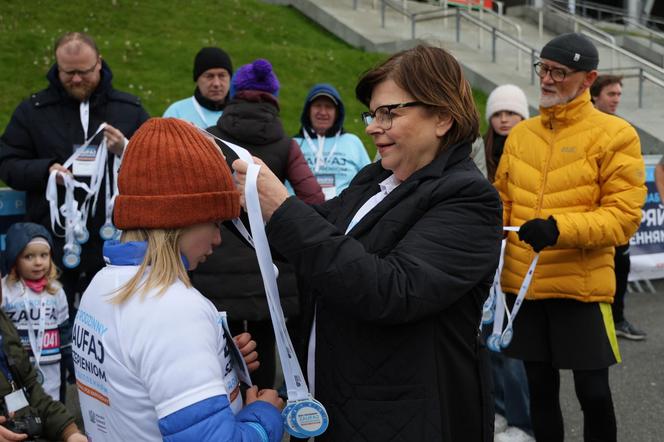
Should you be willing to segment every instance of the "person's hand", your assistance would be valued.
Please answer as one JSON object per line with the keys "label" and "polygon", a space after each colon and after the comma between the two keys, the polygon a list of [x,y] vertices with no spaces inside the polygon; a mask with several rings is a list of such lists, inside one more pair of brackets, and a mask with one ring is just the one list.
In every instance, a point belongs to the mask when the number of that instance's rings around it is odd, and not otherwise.
{"label": "person's hand", "polygon": [[22,441],[27,439],[28,435],[23,433],[20,434],[12,432],[2,425],[8,420],[6,416],[0,416],[0,442]]}
{"label": "person's hand", "polygon": [[104,135],[107,141],[107,149],[112,153],[118,156],[122,156],[125,146],[125,141],[126,139],[122,132],[107,123],[104,129]]}
{"label": "person's hand", "polygon": [[[259,172],[257,182],[257,187],[259,195],[259,200],[264,221],[268,222],[274,212],[289,196],[286,188],[280,180],[276,177],[265,163],[257,157],[253,157],[255,163],[262,166]],[[246,173],[248,169],[248,165],[245,161],[237,159],[231,165],[236,172],[236,176],[238,183],[238,189],[241,193],[241,205],[246,208],[246,202],[244,196],[244,192],[246,180]]]}
{"label": "person's hand", "polygon": [[68,437],[65,442],[88,442],[88,437],[80,433],[75,433]]}
{"label": "person's hand", "polygon": [[255,350],[257,346],[256,342],[251,339],[251,334],[245,332],[234,337],[234,341],[241,353],[247,366],[247,368],[250,373],[256,371],[260,364],[258,360],[258,354]]}
{"label": "person's hand", "polygon": [[519,239],[532,246],[535,252],[539,253],[543,248],[556,245],[559,235],[559,231],[555,219],[551,216],[547,220],[536,218],[528,221],[521,226],[518,233]]}
{"label": "person's hand", "polygon": [[[49,168],[49,176],[52,172],[56,171],[61,172],[68,175],[72,175],[71,171],[60,164],[58,163],[53,163]],[[56,177],[56,182],[60,185],[64,185],[64,180],[63,178],[59,173]]]}
{"label": "person's hand", "polygon": [[245,401],[247,405],[257,401],[264,401],[269,403],[274,406],[280,410],[284,409],[284,401],[278,395],[277,391],[273,389],[264,389],[259,391],[257,386],[253,386],[246,391],[246,401]]}

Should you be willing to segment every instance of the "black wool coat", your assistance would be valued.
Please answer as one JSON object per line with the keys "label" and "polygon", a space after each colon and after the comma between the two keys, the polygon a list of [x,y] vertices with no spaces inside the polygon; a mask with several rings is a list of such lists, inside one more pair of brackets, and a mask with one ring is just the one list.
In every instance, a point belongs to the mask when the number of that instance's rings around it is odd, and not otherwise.
{"label": "black wool coat", "polygon": [[[255,251],[226,223],[221,229],[222,246],[215,249],[205,262],[200,264],[191,274],[193,286],[214,303],[218,310],[227,312],[230,320],[266,321],[270,318],[265,291]],[[241,91],[226,107],[216,126],[206,129],[213,135],[246,148],[253,156],[259,157],[283,183],[287,178],[288,159],[292,140],[285,134],[279,115],[279,110],[275,99],[265,92],[256,92],[248,99],[242,98],[246,91]],[[294,272],[287,263],[274,259],[279,270],[278,285],[282,308],[286,317],[294,317],[298,312],[298,295]],[[237,155],[222,142],[216,141],[225,155],[230,168]],[[245,226],[249,227],[249,222],[244,222]]]}
{"label": "black wool coat", "polygon": [[[303,336],[308,336],[316,311],[315,396],[325,405],[330,417],[329,429],[317,441],[425,441],[430,442],[493,441],[493,403],[487,355],[478,335],[482,307],[497,266],[502,235],[501,204],[497,193],[470,160],[471,145],[465,143],[450,147],[404,181],[345,235],[346,228],[362,204],[379,191],[379,183],[392,174],[377,163],[366,166],[340,196],[314,208],[290,197],[275,212],[266,227],[271,246],[295,267],[305,303],[302,308],[306,320]],[[300,349],[306,349],[306,342],[300,342]]]}
{"label": "black wool coat", "polygon": [[[5,131],[0,138],[0,178],[13,189],[26,191],[26,220],[41,224],[51,231],[49,206],[45,196],[50,166],[55,163],[64,163],[74,152],[74,145],[83,143],[85,139],[80,116],[80,102],[69,96],[59,81],[57,65],[53,65],[47,76],[50,85],[45,89],[33,94],[17,107]],[[128,140],[142,123],[150,118],[137,97],[114,89],[112,85],[112,73],[106,62],[102,60],[101,81],[90,98],[88,137],[92,135],[103,121],[121,131]],[[76,270],[93,274],[103,266],[102,248],[103,242],[99,236],[99,229],[106,222],[103,192],[94,215],[88,218],[89,241],[82,247],[81,264]],[[54,252],[57,265],[61,267],[63,239],[56,235],[53,239],[56,245]],[[64,189],[58,185],[59,205],[64,202]],[[79,204],[84,198],[84,193],[79,188],[75,194]],[[100,144],[103,132],[93,140],[92,144]],[[109,169],[115,156],[109,153]],[[58,227],[58,234],[64,234]],[[105,186],[102,182],[102,192]]]}

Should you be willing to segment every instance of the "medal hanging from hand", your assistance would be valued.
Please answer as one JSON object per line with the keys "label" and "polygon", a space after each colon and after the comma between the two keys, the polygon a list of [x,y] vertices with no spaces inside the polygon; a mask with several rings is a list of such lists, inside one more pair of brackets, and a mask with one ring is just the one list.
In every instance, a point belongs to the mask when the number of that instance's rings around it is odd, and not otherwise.
{"label": "medal hanging from hand", "polygon": [[115,199],[118,193],[117,188],[117,175],[114,173],[113,188],[114,188],[112,193],[111,191],[110,175],[107,166],[105,169],[105,223],[100,229],[99,234],[102,239],[106,241],[109,240],[114,239],[118,232],[118,231],[112,222],[112,216]]}
{"label": "medal hanging from hand", "polygon": [[[271,254],[264,227],[257,190],[257,179],[261,166],[255,164],[249,152],[237,145],[215,137],[224,143],[236,153],[238,157],[249,164],[245,189],[245,195],[248,216],[252,233],[251,237],[240,220],[234,221],[236,225],[240,224],[242,234],[247,236],[247,241],[255,248],[267,297],[267,301],[287,390],[288,399],[287,404],[282,413],[284,420],[285,430],[294,437],[305,438],[319,436],[325,432],[329,424],[329,418],[324,406],[311,395],[305,380],[294,350],[286,325],[284,314],[281,306],[276,278],[277,274],[276,268],[271,259]],[[201,130],[208,136],[211,134]]]}
{"label": "medal hanging from hand", "polygon": [[[111,221],[114,198],[117,194],[117,186],[114,182],[113,193],[110,189],[110,179],[107,164],[108,153],[106,137],[104,138],[96,151],[89,184],[78,181],[70,175],[59,171],[53,171],[49,177],[46,192],[46,198],[49,203],[51,222],[51,229],[55,236],[65,237],[65,244],[63,248],[63,265],[68,268],[76,268],[80,263],[81,246],[89,240],[90,234],[87,228],[87,220],[90,213],[94,214],[96,210],[98,197],[102,181],[106,180],[105,197],[106,222],[100,230],[100,236],[104,239],[112,239],[117,233]],[[102,123],[90,138],[85,141],[63,165],[67,169],[74,163],[90,144],[97,135],[102,132],[106,125]],[[65,190],[64,204],[58,208],[57,178],[58,174],[62,177]],[[87,194],[79,207],[74,195],[76,187],[81,189]],[[57,235],[56,225],[65,230],[64,235]],[[61,214],[64,218],[64,226],[60,219]]]}
{"label": "medal hanging from hand", "polygon": [[[499,352],[504,348],[508,347],[512,340],[514,333],[514,322],[531,284],[535,269],[539,259],[539,253],[536,253],[524,278],[511,312],[507,306],[505,296],[500,283],[500,278],[502,273],[504,262],[504,257],[506,246],[506,240],[503,240],[500,259],[498,268],[496,272],[489,296],[485,302],[483,308],[481,325],[493,323],[492,333],[487,339],[487,347],[494,352]],[[518,232],[520,228],[508,226],[503,228],[506,231],[513,231]],[[508,323],[503,331],[503,327],[505,312],[507,315]]]}

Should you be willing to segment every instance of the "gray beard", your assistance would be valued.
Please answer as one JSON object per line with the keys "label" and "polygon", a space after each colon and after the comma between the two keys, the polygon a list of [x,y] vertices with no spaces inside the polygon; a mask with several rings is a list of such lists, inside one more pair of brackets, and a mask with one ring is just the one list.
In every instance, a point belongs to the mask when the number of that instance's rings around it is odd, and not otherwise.
{"label": "gray beard", "polygon": [[549,108],[558,105],[562,104],[566,104],[573,100],[581,94],[585,89],[577,91],[577,93],[571,96],[563,96],[557,95],[554,97],[548,97],[540,96],[540,107],[545,108]]}

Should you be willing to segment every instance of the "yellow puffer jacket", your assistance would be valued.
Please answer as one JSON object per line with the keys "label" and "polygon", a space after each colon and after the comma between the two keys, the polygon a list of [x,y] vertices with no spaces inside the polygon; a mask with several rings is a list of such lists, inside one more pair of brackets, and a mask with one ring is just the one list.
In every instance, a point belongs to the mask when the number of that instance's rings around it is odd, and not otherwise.
{"label": "yellow puffer jacket", "polygon": [[[542,252],[526,299],[568,298],[586,302],[612,302],[615,290],[614,263],[614,246],[627,243],[640,224],[641,208],[646,196],[645,173],[638,135],[632,126],[622,119],[596,110],[590,101],[590,93],[586,91],[569,103],[541,110],[541,115],[520,123],[512,129],[506,142],[496,175],[495,187],[499,190],[504,206],[504,225],[519,226],[530,219],[555,217],[560,234],[557,244]],[[533,248],[519,240],[516,232],[509,232],[504,267],[501,280],[503,291],[517,294],[534,254]]]}

